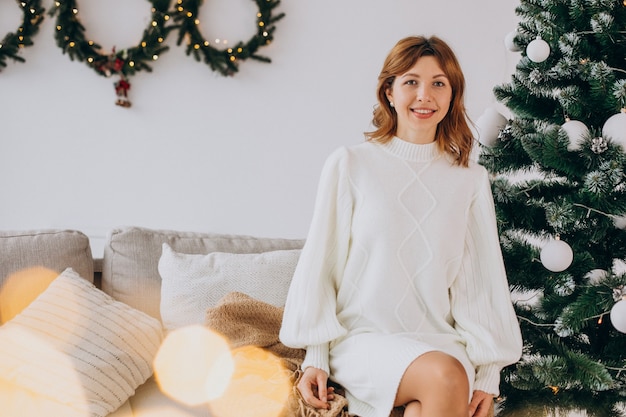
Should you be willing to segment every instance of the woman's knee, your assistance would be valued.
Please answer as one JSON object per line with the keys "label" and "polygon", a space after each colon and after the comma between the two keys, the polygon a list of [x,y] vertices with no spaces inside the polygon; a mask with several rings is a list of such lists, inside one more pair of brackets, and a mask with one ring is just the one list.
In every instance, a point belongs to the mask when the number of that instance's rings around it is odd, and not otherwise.
{"label": "woman's knee", "polygon": [[424,355],[424,361],[430,375],[428,382],[440,388],[455,391],[459,390],[467,393],[469,399],[469,383],[466,371],[461,362],[452,356],[441,352],[430,352]]}
{"label": "woman's knee", "polygon": [[463,365],[455,358],[442,352],[434,351],[420,356],[409,365],[401,381],[397,397],[395,402],[405,404],[413,400],[420,401],[424,398],[432,398],[444,393],[447,398],[454,398],[467,403],[469,396],[469,382]]}

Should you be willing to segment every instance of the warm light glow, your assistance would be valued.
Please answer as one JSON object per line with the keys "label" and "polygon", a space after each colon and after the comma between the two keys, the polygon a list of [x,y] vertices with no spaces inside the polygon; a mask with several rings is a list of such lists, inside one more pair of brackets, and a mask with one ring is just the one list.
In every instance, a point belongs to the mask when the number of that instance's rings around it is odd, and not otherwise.
{"label": "warm light glow", "polygon": [[[86,395],[79,376],[76,372],[70,358],[47,340],[37,336],[28,331],[24,331],[20,336],[24,346],[28,346],[33,357],[55,364],[56,369],[63,370],[57,376],[64,381],[58,386],[52,386],[41,381],[40,386],[48,385],[50,390],[63,392],[51,392],[52,397],[42,395],[38,392],[28,388],[33,384],[37,385],[37,381],[21,379],[19,369],[16,374],[3,369],[0,373],[0,403],[2,407],[0,414],[4,416],[61,416],[68,415],[68,406],[71,406],[71,414],[75,416],[87,417],[91,415],[86,399]],[[37,374],[33,369],[37,363],[25,364],[23,370],[31,375]],[[66,403],[59,400],[61,397]]]}
{"label": "warm light glow", "polygon": [[7,322],[18,314],[45,290],[49,285],[60,273],[44,267],[34,267],[23,270],[14,273],[7,278],[4,285],[0,289],[0,324]]}
{"label": "warm light glow", "polygon": [[232,351],[235,364],[235,370],[230,384],[224,395],[210,402],[211,414],[217,417],[278,417],[285,406],[291,389],[291,384],[288,371],[283,367],[280,359],[266,350],[252,346],[245,346]]}
{"label": "warm light glow", "polygon": [[201,325],[193,325],[174,330],[166,336],[155,358],[154,365],[154,372],[156,380],[163,392],[179,402],[191,406],[199,405],[219,397],[225,392],[234,370],[234,363],[226,340],[221,336]]}

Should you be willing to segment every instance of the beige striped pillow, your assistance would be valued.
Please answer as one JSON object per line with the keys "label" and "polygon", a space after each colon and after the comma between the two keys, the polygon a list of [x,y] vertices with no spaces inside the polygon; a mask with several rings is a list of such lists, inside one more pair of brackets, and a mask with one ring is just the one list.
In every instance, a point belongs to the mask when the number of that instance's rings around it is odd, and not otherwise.
{"label": "beige striped pillow", "polygon": [[[162,328],[159,321],[112,298],[98,289],[71,269],[66,269],[45,291],[17,316],[0,327],[0,402],[4,411],[14,409],[15,415],[28,415],[23,408],[28,405],[42,410],[47,402],[51,411],[62,409],[64,417],[105,416],[120,407],[152,374],[152,363],[162,339]],[[31,399],[36,399],[39,403],[35,405]],[[31,398],[27,404],[23,398]]]}

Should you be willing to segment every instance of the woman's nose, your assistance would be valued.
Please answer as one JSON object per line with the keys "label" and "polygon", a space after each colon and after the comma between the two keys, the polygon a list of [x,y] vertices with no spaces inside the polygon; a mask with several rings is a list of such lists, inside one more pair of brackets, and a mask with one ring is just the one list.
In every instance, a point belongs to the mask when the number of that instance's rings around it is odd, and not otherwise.
{"label": "woman's nose", "polygon": [[429,87],[425,85],[422,85],[417,88],[417,99],[421,101],[428,101],[430,98],[430,91]]}

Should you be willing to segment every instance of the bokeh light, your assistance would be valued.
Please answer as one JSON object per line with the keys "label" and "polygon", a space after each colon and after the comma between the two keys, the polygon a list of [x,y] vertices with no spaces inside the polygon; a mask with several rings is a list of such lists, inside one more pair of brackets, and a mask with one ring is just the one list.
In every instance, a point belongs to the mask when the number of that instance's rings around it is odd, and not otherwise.
{"label": "bokeh light", "polygon": [[198,325],[193,325],[174,330],[167,335],[158,351],[154,361],[154,370],[155,378],[161,389],[165,394],[182,403],[191,406],[200,405],[219,397],[225,392],[234,371],[234,364],[228,344],[223,337],[204,326]]}
{"label": "bokeh light", "polygon": [[14,273],[7,277],[4,283],[0,288],[0,324],[6,323],[18,314],[40,295],[60,273],[50,269],[38,266],[21,270]]}
{"label": "bokeh light", "polygon": [[254,346],[246,346],[232,350],[235,366],[235,371],[229,386],[224,395],[209,402],[212,415],[216,417],[278,417],[281,413],[287,402],[292,386],[289,373],[282,364],[280,359],[268,351]]}

